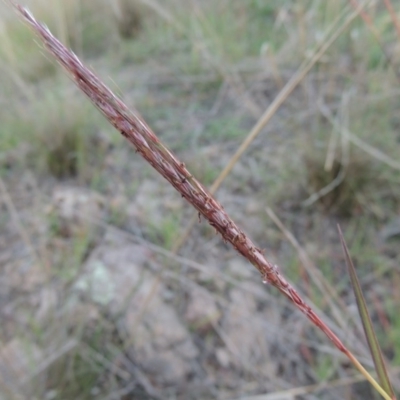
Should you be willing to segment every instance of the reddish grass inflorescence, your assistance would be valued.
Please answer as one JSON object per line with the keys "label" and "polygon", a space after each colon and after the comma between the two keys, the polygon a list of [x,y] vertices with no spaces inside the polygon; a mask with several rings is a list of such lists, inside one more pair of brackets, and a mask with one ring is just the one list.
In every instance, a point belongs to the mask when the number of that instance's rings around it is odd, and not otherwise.
{"label": "reddish grass inflorescence", "polygon": [[133,144],[137,152],[159,172],[188,202],[192,204],[203,217],[221,234],[224,241],[231,243],[234,248],[257,268],[261,274],[263,282],[271,284],[292,301],[298,309],[306,315],[313,324],[320,328],[339,350],[347,354],[347,350],[337,337],[304,301],[293,286],[282,276],[277,266],[269,262],[249,238],[233,221],[224,210],[222,206],[209,194],[205,187],[192,176],[183,163],[176,158],[163,144],[151,130],[136,110],[131,110],[106,87],[95,74],[82,64],[78,57],[51,34],[47,27],[40,23],[24,8],[18,4],[12,3],[42,41],[47,49],[65,69],[77,85],[120,133]]}

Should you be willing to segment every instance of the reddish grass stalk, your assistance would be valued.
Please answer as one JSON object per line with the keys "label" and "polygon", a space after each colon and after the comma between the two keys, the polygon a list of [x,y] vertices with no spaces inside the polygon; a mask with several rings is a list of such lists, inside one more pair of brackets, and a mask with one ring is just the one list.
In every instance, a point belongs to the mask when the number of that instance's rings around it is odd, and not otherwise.
{"label": "reddish grass stalk", "polygon": [[33,16],[26,9],[10,0],[11,3],[39,37],[47,49],[64,68],[76,84],[119,132],[134,145],[136,151],[180,193],[188,202],[192,204],[217,232],[221,234],[224,241],[231,243],[234,248],[257,268],[261,274],[264,283],[269,283],[275,287],[291,301],[316,326],[326,335],[339,350],[343,353],[360,369],[360,365],[352,354],[331,330],[302,299],[296,290],[284,277],[279,271],[278,267],[266,260],[261,250],[257,248],[247,235],[236,225],[223,208],[191,174],[186,168],[163,144],[151,130],[140,116],[136,110],[131,110],[119,99],[87,68],[83,65],[76,55],[65,47],[60,41],[55,38],[45,26],[37,22]]}
{"label": "reddish grass stalk", "polygon": [[179,192],[222,236],[223,240],[232,244],[235,249],[255,266],[261,274],[264,283],[270,283],[293,302],[298,309],[302,312],[318,327],[324,332],[340,351],[346,352],[345,347],[337,337],[303,300],[294,288],[280,273],[277,266],[267,261],[262,252],[250,239],[233,221],[224,210],[222,206],[210,195],[203,185],[196,180],[186,168],[184,163],[180,161],[169,151],[141,118],[136,110],[131,110],[106,87],[94,73],[84,66],[75,54],[69,50],[57,39],[53,36],[46,26],[37,22],[30,12],[18,4],[12,3],[43,42],[47,49],[65,69],[81,91],[82,90],[115,128],[127,139],[133,144],[137,152]]}

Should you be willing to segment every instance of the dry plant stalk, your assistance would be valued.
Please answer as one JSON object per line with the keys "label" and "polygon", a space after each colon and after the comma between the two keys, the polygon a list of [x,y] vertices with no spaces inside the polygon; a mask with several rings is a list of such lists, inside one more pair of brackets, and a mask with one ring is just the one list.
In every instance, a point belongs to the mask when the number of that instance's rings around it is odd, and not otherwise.
{"label": "dry plant stalk", "polygon": [[316,325],[323,330],[339,349],[343,351],[344,346],[337,337],[333,334],[280,273],[277,266],[266,260],[261,249],[257,248],[247,235],[235,224],[222,207],[208,192],[206,188],[192,176],[186,168],[184,163],[178,160],[163,144],[139,115],[137,111],[129,110],[127,106],[113,94],[111,90],[102,83],[97,76],[82,64],[76,55],[69,50],[51,34],[47,27],[37,22],[28,10],[18,5],[14,5],[42,40],[45,46],[70,75],[76,84],[119,132],[135,146],[137,152],[161,174],[222,236],[225,242],[231,243],[235,249],[253,264],[260,272],[265,283],[270,283],[286,296]]}
{"label": "dry plant stalk", "polygon": [[233,221],[224,210],[222,206],[210,195],[203,185],[196,180],[185,167],[184,163],[178,160],[163,144],[151,130],[140,116],[136,110],[131,110],[106,87],[97,76],[81,63],[77,56],[52,35],[46,26],[37,22],[31,13],[23,7],[9,0],[12,5],[19,13],[42,41],[47,49],[67,72],[79,89],[83,91],[114,127],[127,139],[133,144],[137,152],[181,194],[209,223],[213,227],[220,233],[224,241],[231,243],[234,248],[257,268],[261,274],[264,283],[269,283],[275,287],[291,301],[316,326],[328,337],[339,350],[343,353],[358,367],[362,368],[352,354],[332,331],[303,300],[296,290],[284,277],[279,271],[278,267],[266,260],[263,253]]}

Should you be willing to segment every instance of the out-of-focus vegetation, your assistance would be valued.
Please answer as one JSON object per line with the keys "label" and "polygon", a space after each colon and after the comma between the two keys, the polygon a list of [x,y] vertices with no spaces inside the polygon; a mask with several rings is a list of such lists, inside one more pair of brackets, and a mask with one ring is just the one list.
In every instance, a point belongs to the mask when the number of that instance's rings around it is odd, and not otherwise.
{"label": "out-of-focus vegetation", "polygon": [[[0,330],[0,342],[6,344],[12,336],[40,347],[46,353],[33,391],[37,399],[232,398],[347,377],[351,373],[339,355],[326,348],[326,342],[281,300],[273,300],[279,319],[274,328],[292,331],[273,339],[266,333],[266,346],[277,351],[260,351],[260,368],[253,353],[247,358],[232,350],[223,317],[211,323],[184,321],[196,346],[204,352],[184,383],[153,381],[148,370],[140,368],[140,355],[128,352],[134,339],[125,337],[118,328],[117,317],[88,301],[82,315],[74,312],[75,290],[93,250],[102,243],[104,231],[111,227],[169,251],[183,231],[192,213],[150,170],[78,92],[40,46],[29,30],[1,3],[0,10],[0,170],[3,206],[0,218],[0,249],[4,254],[4,271],[27,253],[45,269],[45,278],[38,287],[56,287],[61,298],[41,320],[31,310],[36,286],[18,289],[5,271],[0,304],[12,322]],[[365,8],[375,31],[361,18],[356,18],[293,92],[233,170],[217,197],[231,214],[277,261],[283,270],[338,329],[362,357],[367,347],[357,342],[357,323],[335,226],[340,221],[370,303],[384,350],[394,368],[400,360],[400,329],[397,317],[400,219],[400,116],[400,39],[395,27],[400,18],[400,7],[393,1],[395,20],[381,1]],[[316,1],[230,0],[206,1],[102,0],[32,0],[27,3],[33,14],[99,74],[129,104],[134,105],[164,142],[184,159],[187,166],[205,185],[210,186],[258,118],[298,68],[356,6],[352,2],[339,0]],[[224,317],[238,291],[253,293],[257,278],[245,276],[224,285],[214,276],[197,274],[181,260],[166,252],[157,255],[163,267],[158,273],[166,285],[165,302],[182,314],[194,285],[210,293]],[[66,229],[64,219],[55,210],[53,191],[59,187],[77,186],[97,194],[101,229]],[[296,253],[264,212],[267,205],[273,207],[344,303],[338,305],[344,324],[337,322],[326,295],[314,288]],[[199,225],[188,239],[181,255],[200,263],[217,265],[229,276],[225,265],[232,255],[207,227]],[[256,297],[253,315],[268,324],[267,300]],[[17,398],[18,390],[11,390],[0,377],[0,398]],[[364,385],[348,388],[354,398],[371,398]],[[339,393],[326,391],[321,395],[332,399]],[[226,364],[221,348],[229,354]],[[95,323],[88,315],[96,314]]]}

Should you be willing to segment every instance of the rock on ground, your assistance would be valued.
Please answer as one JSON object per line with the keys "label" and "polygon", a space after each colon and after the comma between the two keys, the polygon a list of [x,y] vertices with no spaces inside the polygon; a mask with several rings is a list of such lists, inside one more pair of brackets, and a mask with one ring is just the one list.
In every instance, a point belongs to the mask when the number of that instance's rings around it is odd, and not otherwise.
{"label": "rock on ground", "polygon": [[118,327],[134,360],[148,376],[151,381],[157,384],[179,384],[184,382],[186,378],[192,372],[192,363],[198,355],[198,351],[193,342],[188,331],[181,321],[173,307],[165,303],[161,295],[164,288],[162,281],[145,266],[152,256],[151,252],[144,247],[108,233],[101,244],[95,248],[84,267],[84,273],[76,285],[76,289],[83,295],[103,307],[118,320]]}

